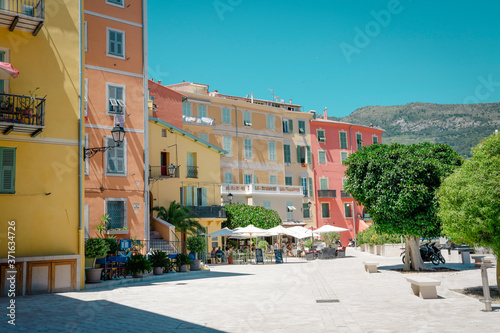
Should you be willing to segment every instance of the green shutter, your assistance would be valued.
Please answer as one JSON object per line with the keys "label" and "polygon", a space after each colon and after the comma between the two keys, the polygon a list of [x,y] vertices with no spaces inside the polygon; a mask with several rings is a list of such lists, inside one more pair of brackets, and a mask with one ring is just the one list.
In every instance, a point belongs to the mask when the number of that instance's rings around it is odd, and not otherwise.
{"label": "green shutter", "polygon": [[208,188],[204,187],[202,189],[202,206],[208,206],[207,197],[207,189]]}
{"label": "green shutter", "polygon": [[307,146],[307,163],[311,164],[312,163],[312,159],[311,150],[310,146]]}
{"label": "green shutter", "polygon": [[293,119],[289,119],[289,133],[293,133]]}
{"label": "green shutter", "polygon": [[5,193],[15,193],[15,156],[16,148],[0,148],[0,192]]}
{"label": "green shutter", "polygon": [[285,143],[284,148],[284,163],[291,163],[291,154],[290,145],[286,145]]}
{"label": "green shutter", "polygon": [[314,197],[313,186],[312,178],[309,178],[309,190],[310,194],[309,195],[310,197]]}
{"label": "green shutter", "polygon": [[198,189],[195,185],[193,188],[193,206],[198,206]]}
{"label": "green shutter", "polygon": [[298,163],[301,163],[301,153],[300,155],[301,151],[299,144],[297,147],[297,157]]}

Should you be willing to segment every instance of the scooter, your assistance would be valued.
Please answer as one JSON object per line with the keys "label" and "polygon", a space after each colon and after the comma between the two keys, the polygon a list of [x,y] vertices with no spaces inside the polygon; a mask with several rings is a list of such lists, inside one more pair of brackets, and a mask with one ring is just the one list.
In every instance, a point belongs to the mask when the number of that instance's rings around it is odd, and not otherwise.
{"label": "scooter", "polygon": [[[420,249],[420,253],[421,257],[424,262],[431,262],[435,265],[439,265],[440,259],[440,257],[435,253],[433,249],[428,243],[425,244],[421,245]],[[402,258],[402,262],[405,263],[405,252],[404,250],[401,254]],[[411,262],[411,256],[410,258],[410,264]],[[444,257],[443,260],[444,262]]]}
{"label": "scooter", "polygon": [[349,242],[348,246],[351,247],[356,247],[356,241],[355,237],[353,240],[353,238],[349,238]]}

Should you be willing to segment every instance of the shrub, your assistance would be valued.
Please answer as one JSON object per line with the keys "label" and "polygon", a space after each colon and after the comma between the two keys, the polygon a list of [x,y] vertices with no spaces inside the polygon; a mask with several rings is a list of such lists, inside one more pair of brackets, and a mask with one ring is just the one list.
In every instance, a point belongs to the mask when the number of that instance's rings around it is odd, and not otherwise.
{"label": "shrub", "polygon": [[262,240],[258,242],[258,246],[256,246],[260,249],[264,249],[268,247],[267,246],[270,244],[267,241],[263,240]]}
{"label": "shrub", "polygon": [[341,237],[339,232],[329,232],[323,234],[323,239],[326,244],[328,247],[332,247],[332,245],[334,245],[339,241]]}
{"label": "shrub", "polygon": [[109,251],[107,252],[116,253],[119,251],[119,247],[118,242],[116,239],[112,238],[103,238],[103,240],[107,243],[109,247]]}
{"label": "shrub", "polygon": [[260,206],[250,206],[242,204],[231,204],[226,206],[226,211],[227,221],[223,222],[223,227],[227,227],[231,229],[238,227],[244,227],[250,224],[263,229],[268,229],[280,225],[282,221],[279,215],[276,211],[267,209]]}
{"label": "shrub", "polygon": [[165,252],[158,250],[154,250],[152,253],[150,260],[152,267],[157,267],[168,268],[170,261]]}
{"label": "shrub", "polygon": [[145,255],[139,254],[135,254],[137,255],[133,255],[129,258],[127,258],[126,266],[125,268],[127,272],[128,273],[132,275],[141,274],[152,270],[152,265],[150,261],[146,259]]}
{"label": "shrub", "polygon": [[204,251],[206,247],[206,243],[204,237],[199,235],[194,235],[196,236],[191,236],[187,238],[186,242],[186,246],[188,250],[194,253],[199,253]]}
{"label": "shrub", "polygon": [[90,238],[86,241],[85,246],[85,257],[88,258],[101,258],[106,257],[107,253],[109,250],[109,246],[106,240],[101,238]]}

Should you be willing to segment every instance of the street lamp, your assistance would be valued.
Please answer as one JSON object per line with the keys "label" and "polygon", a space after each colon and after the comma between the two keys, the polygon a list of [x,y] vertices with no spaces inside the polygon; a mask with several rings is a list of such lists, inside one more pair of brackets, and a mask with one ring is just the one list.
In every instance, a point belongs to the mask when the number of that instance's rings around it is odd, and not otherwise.
{"label": "street lamp", "polygon": [[115,146],[96,147],[94,148],[83,148],[84,158],[84,160],[88,158],[90,158],[97,154],[99,152],[104,152],[107,150],[115,148],[120,146],[120,145],[123,141],[125,136],[125,132],[123,128],[119,126],[115,126],[111,131],[112,136],[113,140],[116,144]]}
{"label": "street lamp", "polygon": [[169,176],[172,177],[174,176],[176,169],[175,165],[173,163],[167,167]]}
{"label": "street lamp", "polygon": [[230,205],[232,203],[233,195],[232,193],[229,193],[227,197],[228,197],[229,203]]}

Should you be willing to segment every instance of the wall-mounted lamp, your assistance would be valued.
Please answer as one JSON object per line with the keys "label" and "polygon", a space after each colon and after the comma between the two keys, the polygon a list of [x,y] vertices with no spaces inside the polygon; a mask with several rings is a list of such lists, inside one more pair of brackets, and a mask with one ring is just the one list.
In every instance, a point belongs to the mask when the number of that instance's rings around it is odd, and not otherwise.
{"label": "wall-mounted lamp", "polygon": [[120,145],[123,141],[125,136],[125,132],[123,128],[118,126],[115,126],[111,131],[112,136],[113,140],[116,144],[116,146],[99,147],[93,148],[84,148],[84,159],[93,157],[95,155],[99,152],[104,152],[107,150],[115,148],[120,146]]}
{"label": "wall-mounted lamp", "polygon": [[229,203],[230,205],[232,203],[233,197],[232,193],[229,193],[227,197],[228,197]]}

